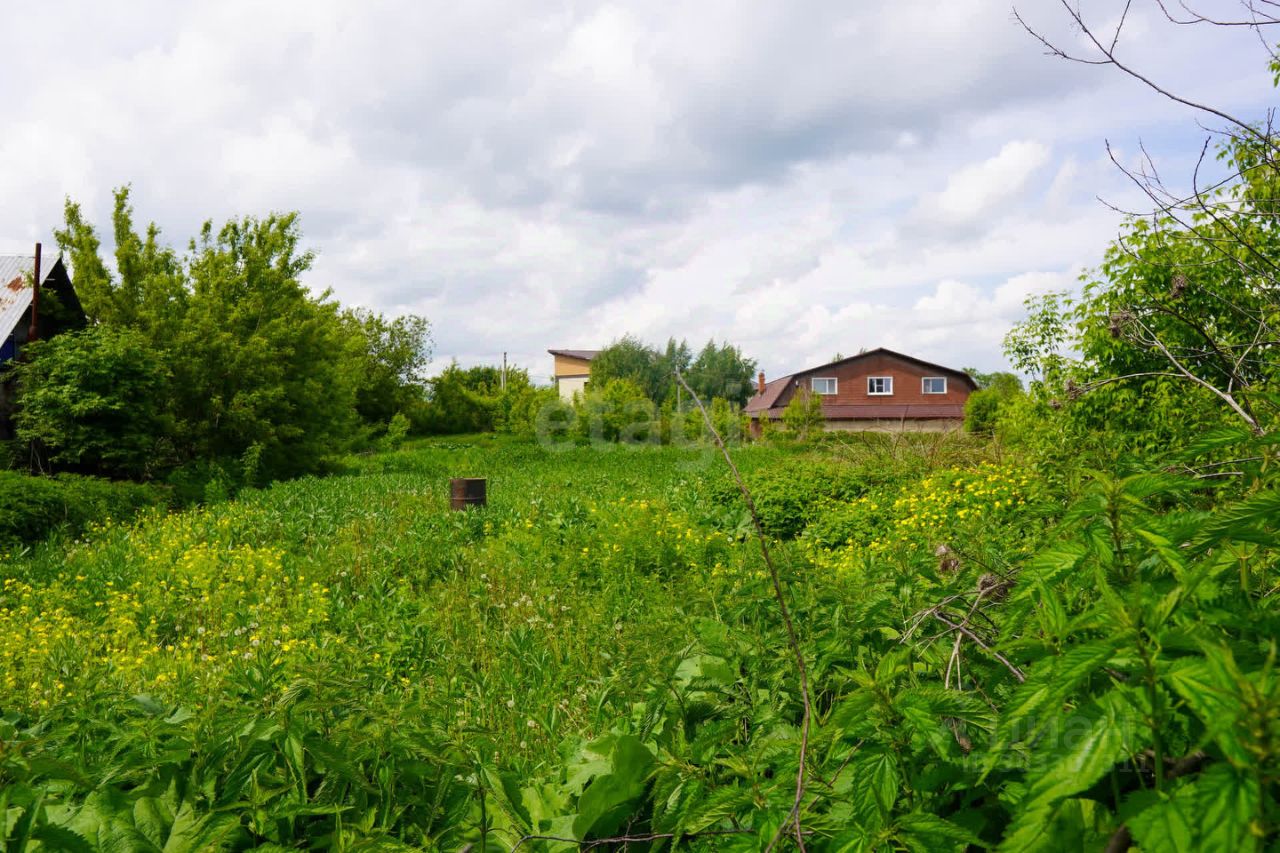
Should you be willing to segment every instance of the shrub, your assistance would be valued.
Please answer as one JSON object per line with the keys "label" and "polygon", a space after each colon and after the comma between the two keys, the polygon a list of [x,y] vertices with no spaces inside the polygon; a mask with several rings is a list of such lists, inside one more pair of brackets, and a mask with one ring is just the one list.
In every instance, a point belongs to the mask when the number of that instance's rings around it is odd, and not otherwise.
{"label": "shrub", "polygon": [[0,471],[0,545],[37,542],[59,529],[74,536],[91,523],[111,517],[129,517],[145,507],[168,504],[170,494],[163,488],[60,473],[54,477],[34,476],[12,471]]}
{"label": "shrub", "polygon": [[18,367],[22,401],[15,420],[20,441],[34,443],[52,462],[85,473],[118,477],[143,477],[156,465],[158,449],[172,422],[165,410],[169,377],[160,353],[144,335],[131,329],[98,326],[56,337],[30,347],[32,360]]}
{"label": "shrub", "polygon": [[794,395],[782,413],[782,420],[789,431],[799,438],[808,438],[811,432],[821,430],[825,422],[820,396],[812,393],[807,389],[802,389]]}

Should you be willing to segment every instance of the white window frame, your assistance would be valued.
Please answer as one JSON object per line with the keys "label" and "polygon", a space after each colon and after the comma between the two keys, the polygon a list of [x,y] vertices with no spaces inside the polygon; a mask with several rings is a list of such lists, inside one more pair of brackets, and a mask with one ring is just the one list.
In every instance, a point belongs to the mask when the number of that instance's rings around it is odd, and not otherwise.
{"label": "white window frame", "polygon": [[[927,376],[922,378],[921,383],[922,394],[929,395],[945,395],[947,392],[947,377]],[[940,391],[932,391],[928,390],[928,383],[931,381],[941,381],[942,386]]]}
{"label": "white window frame", "polygon": [[[810,392],[824,396],[836,395],[838,392],[838,379],[835,377],[811,377],[810,384]],[[827,391],[818,390],[816,386],[818,382],[828,383],[831,390]]]}
{"label": "white window frame", "polygon": [[[893,396],[893,376],[867,376],[867,394],[870,396]],[[879,391],[872,390],[872,383],[877,380],[883,381],[885,390]]]}

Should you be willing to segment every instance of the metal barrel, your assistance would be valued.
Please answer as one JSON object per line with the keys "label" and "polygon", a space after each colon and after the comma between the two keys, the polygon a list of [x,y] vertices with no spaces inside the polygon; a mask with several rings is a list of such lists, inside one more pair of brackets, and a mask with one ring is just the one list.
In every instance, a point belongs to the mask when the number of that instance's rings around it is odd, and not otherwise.
{"label": "metal barrel", "polygon": [[451,490],[451,509],[456,510],[465,509],[472,506],[485,506],[487,502],[487,480],[483,478],[454,478],[450,480]]}

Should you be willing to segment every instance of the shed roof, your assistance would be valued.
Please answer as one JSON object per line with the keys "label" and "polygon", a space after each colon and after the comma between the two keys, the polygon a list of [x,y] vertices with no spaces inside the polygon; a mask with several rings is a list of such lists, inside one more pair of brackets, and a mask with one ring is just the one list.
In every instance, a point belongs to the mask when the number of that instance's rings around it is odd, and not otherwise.
{"label": "shed roof", "polygon": [[548,352],[553,355],[564,357],[590,361],[601,351],[599,350],[563,349],[549,349]]}

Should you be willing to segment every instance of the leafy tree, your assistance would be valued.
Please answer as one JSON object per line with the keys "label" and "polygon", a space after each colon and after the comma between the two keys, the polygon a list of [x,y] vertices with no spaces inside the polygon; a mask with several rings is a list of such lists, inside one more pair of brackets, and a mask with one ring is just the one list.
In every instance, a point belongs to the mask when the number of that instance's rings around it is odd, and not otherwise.
{"label": "leafy tree", "polygon": [[669,382],[669,374],[664,373],[664,365],[657,351],[634,336],[628,335],[613,342],[598,353],[592,361],[590,386],[602,391],[612,380],[626,380],[639,388],[648,400],[662,399]]}
{"label": "leafy tree", "polygon": [[452,434],[500,430],[513,431],[508,425],[516,409],[524,413],[516,416],[521,424],[520,430],[530,429],[530,423],[524,420],[528,416],[536,417],[535,402],[527,398],[533,389],[527,370],[515,367],[508,367],[504,391],[501,367],[485,365],[462,368],[454,362],[438,376],[428,381],[427,401],[417,411],[417,431],[438,434]]}
{"label": "leafy tree", "polygon": [[32,445],[48,461],[78,472],[115,477],[142,478],[167,460],[166,440],[172,425],[166,406],[170,384],[163,356],[145,336],[131,329],[100,326],[63,334],[30,346],[31,359],[17,367],[21,390],[21,406],[15,418],[19,440]]}
{"label": "leafy tree", "polygon": [[782,422],[792,434],[803,439],[808,438],[812,431],[822,429],[825,423],[825,417],[823,413],[821,395],[813,394],[806,388],[800,388],[792,397],[782,414]]}
{"label": "leafy tree", "polygon": [[627,442],[648,441],[653,434],[656,407],[638,383],[627,379],[612,379],[602,387],[589,388],[586,394],[575,399],[574,406],[577,413],[578,437],[583,440],[601,440],[613,442]]}
{"label": "leafy tree", "polygon": [[215,236],[211,223],[206,223],[188,270],[190,293],[181,328],[171,350],[180,441],[201,458],[241,457],[252,446],[261,447],[261,469],[269,476],[287,476],[315,469],[320,460],[342,446],[354,428],[357,373],[352,369],[351,340],[345,333],[336,305],[326,293],[314,298],[298,280],[311,265],[312,254],[300,250],[296,214],[228,222]]}
{"label": "leafy tree", "polygon": [[740,406],[744,405],[754,391],[754,380],[757,369],[757,361],[744,357],[738,348],[726,342],[718,345],[712,339],[703,348],[688,369],[688,382],[703,400],[721,398]]}
{"label": "leafy tree", "polygon": [[430,322],[425,318],[415,315],[405,315],[389,320],[380,314],[364,309],[354,309],[342,315],[352,335],[363,342],[361,373],[357,386],[356,410],[364,421],[377,424],[388,423],[396,414],[405,412],[422,397],[425,388],[422,374],[431,358]]}
{"label": "leafy tree", "polygon": [[984,373],[970,369],[966,371],[979,386],[979,390],[972,392],[966,401],[964,424],[966,431],[977,433],[988,434],[995,432],[998,418],[1002,407],[1006,406],[1009,401],[1023,393],[1021,380],[1014,374],[1007,372]]}
{"label": "leafy tree", "polygon": [[683,392],[673,376],[677,370],[683,374],[687,374],[693,359],[692,353],[687,341],[681,340],[678,344],[674,338],[669,338],[664,352],[657,356],[656,385],[650,398],[661,405],[669,400],[682,401]]}
{"label": "leafy tree", "polygon": [[707,406],[717,396],[743,406],[752,393],[756,362],[743,356],[740,350],[728,343],[718,344],[712,339],[694,357],[686,341],[668,340],[665,350],[661,352],[632,336],[626,336],[609,345],[592,360],[591,381],[601,388],[612,379],[627,379],[641,388],[649,399],[660,405],[670,398],[680,400],[685,396],[674,379],[675,370],[680,370],[693,390]]}
{"label": "leafy tree", "polygon": [[[370,319],[367,324],[385,336],[353,335],[328,294],[312,295],[299,280],[310,267],[313,256],[302,249],[296,214],[234,220],[217,230],[207,221],[185,257],[160,243],[160,229],[152,223],[142,235],[135,230],[128,187],[116,191],[112,220],[116,274],[101,260],[98,234],[73,201],[67,200],[65,226],[56,236],[73,266],[77,287],[88,316],[100,327],[132,331],[147,341],[171,381],[154,405],[170,419],[171,465],[198,461],[211,471],[216,460],[234,460],[239,467],[247,458],[267,478],[316,470],[323,458],[346,447],[357,432],[357,391],[371,371],[400,379],[414,365],[414,356],[403,357],[402,339],[417,331],[411,320],[385,328]],[[373,412],[386,388],[375,383],[366,401]]]}

